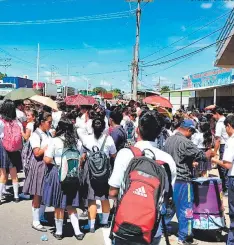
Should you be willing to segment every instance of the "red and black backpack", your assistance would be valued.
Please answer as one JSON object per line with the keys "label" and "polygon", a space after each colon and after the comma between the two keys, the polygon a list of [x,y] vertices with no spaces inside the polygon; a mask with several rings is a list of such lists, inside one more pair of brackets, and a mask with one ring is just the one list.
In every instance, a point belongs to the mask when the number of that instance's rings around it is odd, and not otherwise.
{"label": "red and black backpack", "polygon": [[[134,157],[129,164],[124,176],[119,193],[117,204],[116,211],[112,225],[111,238],[117,237],[121,239],[142,244],[151,244],[152,240],[156,234],[160,223],[161,215],[161,208],[164,201],[164,197],[166,186],[167,172],[163,166],[164,162],[156,161],[154,153],[150,149],[145,149],[143,152],[139,149],[135,147],[130,147],[130,149],[133,153]],[[148,151],[154,156],[151,158],[145,156]]]}

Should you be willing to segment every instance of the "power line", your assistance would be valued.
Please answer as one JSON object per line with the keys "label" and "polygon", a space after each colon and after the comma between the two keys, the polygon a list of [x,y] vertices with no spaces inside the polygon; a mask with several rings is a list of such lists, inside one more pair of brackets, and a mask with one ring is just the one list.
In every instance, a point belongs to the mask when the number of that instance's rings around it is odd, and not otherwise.
{"label": "power line", "polygon": [[146,59],[164,50],[181,41],[194,34],[215,22],[220,19],[224,17],[230,13],[232,11],[228,11],[228,12],[220,16],[204,25],[198,29],[188,34],[188,35],[181,38],[162,48],[142,58],[142,60]]}
{"label": "power line", "polygon": [[193,56],[190,56],[181,61],[176,63],[175,64],[168,67],[159,71],[151,73],[144,75],[147,76],[154,75],[165,71],[171,68],[176,66],[185,61],[192,57]]}
{"label": "power line", "polygon": [[222,42],[233,36],[234,36],[234,34],[229,36],[228,37],[217,41],[200,49],[197,50],[186,54],[172,59],[170,60],[168,60],[161,62],[149,65],[143,65],[140,67],[149,67],[156,66],[172,62],[189,56],[192,56],[198,53],[202,52],[202,51],[207,49],[210,48],[218,43]]}
{"label": "power line", "polygon": [[206,39],[207,37],[211,36],[216,33],[222,30],[223,28],[224,27],[220,28],[199,39],[179,49],[175,51],[163,56],[158,58],[155,60],[154,60],[144,63],[144,65],[146,65],[153,62],[160,60],[166,57],[171,56],[171,55],[176,53],[189,47],[201,41],[202,40]]}
{"label": "power line", "polygon": [[0,26],[4,26],[27,25],[34,25],[49,24],[53,24],[72,23],[80,22],[93,21],[107,20],[112,19],[127,18],[131,17],[130,13],[134,13],[135,10],[130,10],[132,11],[125,11],[113,13],[97,15],[89,16],[78,17],[62,19],[58,19],[40,20],[36,20],[20,21],[16,21],[0,22]]}

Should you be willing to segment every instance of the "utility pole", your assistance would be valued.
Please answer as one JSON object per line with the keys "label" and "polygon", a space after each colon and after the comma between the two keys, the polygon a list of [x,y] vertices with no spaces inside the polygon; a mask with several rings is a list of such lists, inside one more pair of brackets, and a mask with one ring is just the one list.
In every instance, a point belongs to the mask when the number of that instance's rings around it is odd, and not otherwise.
{"label": "utility pole", "polygon": [[133,70],[132,81],[133,99],[136,100],[137,100],[137,85],[138,81],[139,65],[139,52],[140,34],[140,26],[141,12],[141,8],[140,4],[141,0],[137,0],[136,20],[136,41],[134,55],[134,59],[132,64]]}
{"label": "utility pole", "polygon": [[38,43],[37,59],[37,82],[39,82],[39,76],[40,68],[39,70],[40,62],[40,44]]}
{"label": "utility pole", "polygon": [[159,84],[158,82],[159,93],[161,90],[161,80],[159,75]]}

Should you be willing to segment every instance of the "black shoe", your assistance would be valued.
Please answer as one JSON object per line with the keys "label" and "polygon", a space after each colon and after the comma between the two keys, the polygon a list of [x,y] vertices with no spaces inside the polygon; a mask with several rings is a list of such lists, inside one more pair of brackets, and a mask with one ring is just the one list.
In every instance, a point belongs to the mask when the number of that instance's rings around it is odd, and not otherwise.
{"label": "black shoe", "polygon": [[110,228],[110,225],[108,224],[99,224],[99,227],[102,228]]}
{"label": "black shoe", "polygon": [[79,218],[86,218],[87,220],[88,216],[88,210],[86,210],[81,214],[80,213]]}
{"label": "black shoe", "polygon": [[78,235],[75,235],[75,238],[78,240],[83,240],[84,236],[86,235],[82,233]]}
{"label": "black shoe", "polygon": [[95,233],[95,228],[92,228],[92,230],[91,228],[89,232],[91,233]]}
{"label": "black shoe", "polygon": [[0,207],[2,205],[2,201],[0,201]]}
{"label": "black shoe", "polygon": [[54,232],[54,233],[51,234],[58,240],[62,240],[63,238],[63,236],[61,235],[59,235]]}
{"label": "black shoe", "polygon": [[14,202],[17,203],[21,202],[20,201],[19,198],[14,198]]}

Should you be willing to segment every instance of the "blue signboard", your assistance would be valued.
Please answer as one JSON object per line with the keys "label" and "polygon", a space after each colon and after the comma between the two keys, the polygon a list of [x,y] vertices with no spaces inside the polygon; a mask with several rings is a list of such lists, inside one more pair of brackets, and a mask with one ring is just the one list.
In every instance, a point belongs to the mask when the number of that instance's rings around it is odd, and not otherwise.
{"label": "blue signboard", "polygon": [[233,82],[232,69],[230,68],[223,68],[219,69],[216,69],[205,72],[192,75],[188,76],[188,82],[187,80],[188,87],[193,88],[206,87],[223,85],[227,85],[232,83]]}

